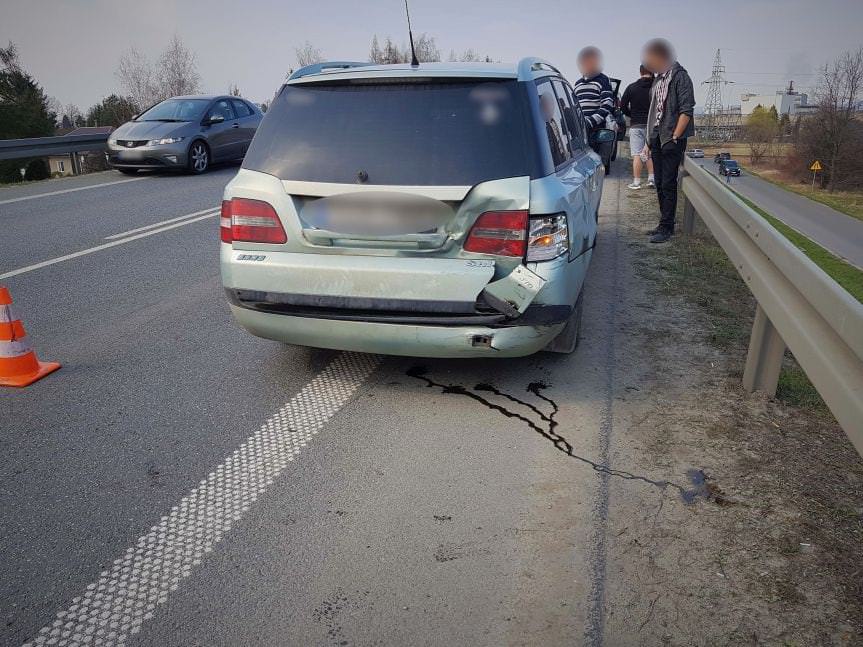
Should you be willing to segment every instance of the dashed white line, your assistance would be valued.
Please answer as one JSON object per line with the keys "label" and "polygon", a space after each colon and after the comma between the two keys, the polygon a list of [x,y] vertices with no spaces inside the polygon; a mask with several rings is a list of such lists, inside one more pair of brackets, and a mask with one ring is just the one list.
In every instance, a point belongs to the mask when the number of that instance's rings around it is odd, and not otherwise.
{"label": "dashed white line", "polygon": [[64,194],[92,189],[119,184],[143,180],[148,179],[148,175],[143,177],[131,178],[91,185],[41,193],[4,200],[0,200],[0,205],[14,203],[34,199]]}
{"label": "dashed white line", "polygon": [[216,216],[220,213],[216,211],[208,214],[190,218],[161,227],[129,236],[93,247],[10,271],[0,275],[0,279],[5,279],[69,260],[90,254],[169,230]]}
{"label": "dashed white line", "polygon": [[85,645],[123,645],[130,636],[140,631],[142,624],[152,618],[157,607],[166,603],[169,596],[215,546],[336,412],[344,406],[380,362],[377,356],[349,353],[342,353],[296,395],[272,416],[220,465],[205,478],[144,535],[106,570],[48,624],[25,647],[56,645],[60,647],[77,647]]}
{"label": "dashed white line", "polygon": [[112,240],[143,231],[155,228],[164,225],[207,213],[212,213],[220,209],[220,207],[214,207],[187,214],[140,227],[116,234],[105,237],[105,240]]}

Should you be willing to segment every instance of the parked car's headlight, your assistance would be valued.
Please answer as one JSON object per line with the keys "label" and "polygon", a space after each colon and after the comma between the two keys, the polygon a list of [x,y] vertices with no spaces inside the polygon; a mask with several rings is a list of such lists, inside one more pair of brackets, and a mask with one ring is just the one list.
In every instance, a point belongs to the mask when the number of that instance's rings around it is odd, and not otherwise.
{"label": "parked car's headlight", "polygon": [[171,137],[167,138],[157,139],[147,141],[149,146],[158,145],[165,145],[170,144],[177,143],[183,140],[183,137]]}
{"label": "parked car's headlight", "polygon": [[108,142],[109,145],[116,146],[117,144],[117,139],[109,139]]}

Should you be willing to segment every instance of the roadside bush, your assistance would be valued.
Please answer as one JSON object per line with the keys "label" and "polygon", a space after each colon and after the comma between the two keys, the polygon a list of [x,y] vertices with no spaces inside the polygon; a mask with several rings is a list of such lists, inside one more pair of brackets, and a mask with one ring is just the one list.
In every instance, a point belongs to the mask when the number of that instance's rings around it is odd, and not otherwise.
{"label": "roadside bush", "polygon": [[50,176],[50,171],[48,165],[44,159],[33,159],[26,165],[25,180],[28,181],[34,181],[48,179]]}
{"label": "roadside bush", "polygon": [[21,182],[22,180],[19,169],[20,169],[22,165],[19,160],[9,160],[5,161],[0,161],[0,184],[15,183]]}

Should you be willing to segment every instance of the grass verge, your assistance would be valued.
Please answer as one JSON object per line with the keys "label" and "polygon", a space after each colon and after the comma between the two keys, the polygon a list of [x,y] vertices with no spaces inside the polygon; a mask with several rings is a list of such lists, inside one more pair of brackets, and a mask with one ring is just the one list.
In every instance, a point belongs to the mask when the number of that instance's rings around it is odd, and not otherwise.
{"label": "grass verge", "polygon": [[731,190],[746,204],[758,213],[824,271],[849,293],[859,301],[863,303],[863,272],[832,254],[818,244],[763,210],[754,203],[732,189]]}
{"label": "grass verge", "polygon": [[[652,247],[649,263],[641,264],[642,273],[651,279],[661,292],[673,296],[682,296],[699,307],[704,314],[710,343],[730,353],[745,355],[751,330],[755,305],[755,299],[723,249],[708,232],[700,232],[692,235],[675,237],[673,244]],[[787,352],[775,396],[781,401],[821,416],[833,417],[822,398],[791,354]],[[639,215],[653,215],[656,209],[655,200],[651,198],[630,200],[630,204],[638,210]],[[678,220],[682,220],[682,205],[679,205]]]}

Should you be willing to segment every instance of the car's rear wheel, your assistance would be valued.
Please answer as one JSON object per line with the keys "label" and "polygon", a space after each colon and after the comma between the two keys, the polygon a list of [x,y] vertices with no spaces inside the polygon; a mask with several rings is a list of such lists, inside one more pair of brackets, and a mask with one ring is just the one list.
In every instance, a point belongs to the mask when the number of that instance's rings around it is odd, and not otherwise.
{"label": "car's rear wheel", "polygon": [[205,143],[199,140],[192,143],[189,150],[188,157],[188,171],[194,174],[199,174],[203,173],[208,169],[210,162],[210,153],[208,148]]}
{"label": "car's rear wheel", "polygon": [[583,291],[579,295],[572,313],[563,330],[545,347],[544,351],[565,354],[570,354],[575,351],[580,340],[580,332],[583,309]]}
{"label": "car's rear wheel", "polygon": [[133,175],[137,174],[138,170],[139,169],[131,168],[118,168],[117,170],[121,173],[125,175]]}

